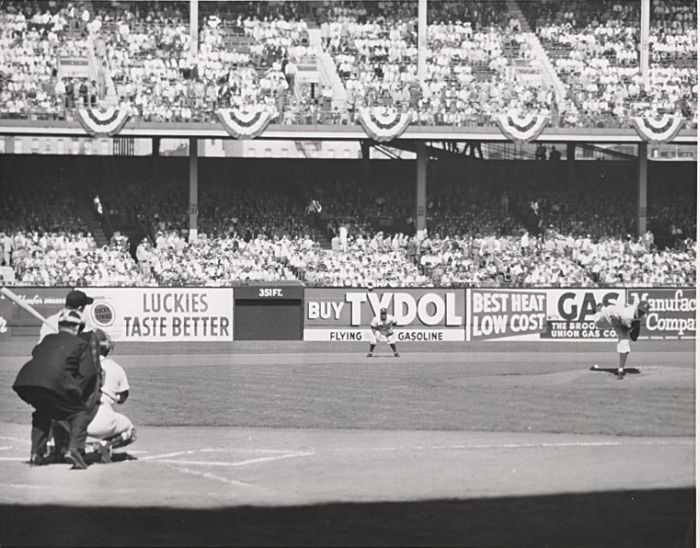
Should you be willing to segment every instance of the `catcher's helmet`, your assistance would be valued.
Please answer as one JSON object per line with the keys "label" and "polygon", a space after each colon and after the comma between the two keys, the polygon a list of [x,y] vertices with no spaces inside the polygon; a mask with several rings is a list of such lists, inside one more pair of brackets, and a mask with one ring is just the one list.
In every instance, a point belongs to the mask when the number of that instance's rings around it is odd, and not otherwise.
{"label": "catcher's helmet", "polygon": [[107,333],[100,329],[95,329],[94,333],[97,340],[100,348],[100,352],[102,356],[107,356],[114,346],[114,344],[111,338]]}

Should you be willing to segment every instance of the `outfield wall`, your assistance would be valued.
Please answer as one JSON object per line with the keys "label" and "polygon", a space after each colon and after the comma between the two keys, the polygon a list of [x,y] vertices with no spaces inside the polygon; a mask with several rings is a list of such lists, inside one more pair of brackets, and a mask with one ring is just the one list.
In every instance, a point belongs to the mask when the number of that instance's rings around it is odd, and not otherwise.
{"label": "outfield wall", "polygon": [[[667,340],[694,339],[696,331],[696,288],[541,288],[515,289],[485,288],[373,289],[311,288],[268,284],[227,288],[184,287],[179,288],[83,288],[95,301],[86,311],[89,323],[106,331],[117,341],[138,342],[224,342],[252,340],[368,341],[371,318],[384,306],[398,321],[397,334],[399,341],[423,342],[520,341],[599,341],[615,338],[614,331],[597,329],[594,320],[596,303],[650,301],[651,309],[643,324],[640,338]],[[11,338],[38,337],[40,322],[4,297],[0,297],[0,343]],[[69,288],[40,288],[18,287],[12,291],[46,317],[60,311]]]}

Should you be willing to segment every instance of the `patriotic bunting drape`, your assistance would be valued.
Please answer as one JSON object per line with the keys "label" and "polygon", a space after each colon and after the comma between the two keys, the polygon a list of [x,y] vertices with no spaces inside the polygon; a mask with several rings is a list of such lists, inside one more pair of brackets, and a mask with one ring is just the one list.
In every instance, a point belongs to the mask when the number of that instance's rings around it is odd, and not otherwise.
{"label": "patriotic bunting drape", "polygon": [[631,120],[632,124],[640,136],[643,140],[653,144],[670,142],[674,139],[680,130],[684,120],[682,117],[665,114],[659,117],[648,116],[632,117]]}
{"label": "patriotic bunting drape", "polygon": [[120,132],[129,118],[129,114],[127,110],[110,106],[106,108],[78,108],[78,120],[85,131],[93,137],[108,137],[113,136]]}
{"label": "patriotic bunting drape", "polygon": [[366,108],[360,109],[359,116],[359,121],[367,135],[376,141],[381,142],[385,142],[390,141],[402,135],[407,128],[410,122],[410,113],[402,113],[392,110],[388,110],[382,107],[372,108],[373,109]]}
{"label": "patriotic bunting drape", "polygon": [[274,108],[268,109],[254,107],[247,109],[238,108],[224,109],[219,109],[215,112],[219,120],[228,133],[233,137],[239,139],[243,138],[248,139],[253,139],[261,135],[265,130],[271,121],[277,116],[277,112]]}
{"label": "patriotic bunting drape", "polygon": [[537,139],[549,122],[548,116],[530,114],[522,116],[503,114],[494,116],[497,125],[504,135],[510,140],[517,142],[530,142]]}

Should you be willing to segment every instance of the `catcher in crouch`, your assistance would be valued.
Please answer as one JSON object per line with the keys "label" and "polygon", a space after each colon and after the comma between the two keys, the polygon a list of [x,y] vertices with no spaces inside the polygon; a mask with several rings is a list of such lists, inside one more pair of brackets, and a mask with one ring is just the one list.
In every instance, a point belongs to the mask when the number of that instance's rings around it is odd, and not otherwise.
{"label": "catcher in crouch", "polygon": [[617,379],[623,379],[625,372],[625,367],[631,348],[630,341],[636,341],[639,335],[641,326],[641,320],[646,313],[651,309],[648,301],[642,300],[636,305],[611,304],[607,306],[599,304],[597,308],[598,312],[596,319],[596,327],[601,328],[612,327],[618,335],[617,351],[619,355],[619,363],[617,371]]}
{"label": "catcher in crouch", "polygon": [[388,343],[394,353],[394,357],[400,357],[396,345],[396,337],[392,329],[398,324],[394,317],[388,314],[386,308],[381,308],[379,316],[374,317],[370,324],[371,330],[370,348],[367,357],[371,357],[378,341],[384,341]]}

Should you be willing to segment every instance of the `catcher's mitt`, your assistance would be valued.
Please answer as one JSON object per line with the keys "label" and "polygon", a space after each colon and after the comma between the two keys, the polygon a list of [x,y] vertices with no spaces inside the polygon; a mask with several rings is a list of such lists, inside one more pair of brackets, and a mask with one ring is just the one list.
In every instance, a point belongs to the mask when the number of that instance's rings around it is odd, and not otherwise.
{"label": "catcher's mitt", "polygon": [[640,333],[641,327],[641,322],[638,320],[632,322],[632,324],[629,335],[630,335],[630,339],[633,341],[637,341],[638,338]]}

